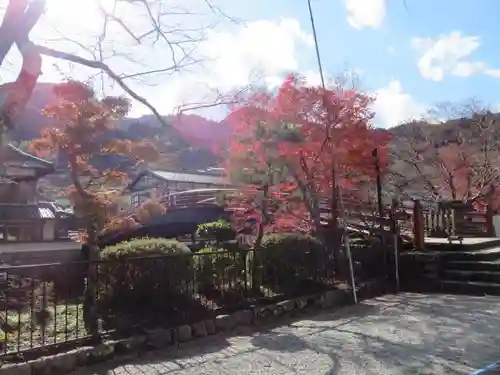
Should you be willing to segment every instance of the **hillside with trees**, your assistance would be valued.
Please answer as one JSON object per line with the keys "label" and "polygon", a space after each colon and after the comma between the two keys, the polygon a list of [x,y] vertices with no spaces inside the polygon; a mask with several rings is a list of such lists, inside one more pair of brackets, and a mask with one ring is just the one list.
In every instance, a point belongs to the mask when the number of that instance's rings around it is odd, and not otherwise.
{"label": "hillside with trees", "polygon": [[[144,139],[154,139],[160,153],[160,159],[153,165],[159,168],[170,168],[190,170],[203,169],[212,166],[216,163],[216,159],[211,150],[222,139],[227,139],[227,127],[222,123],[212,121],[196,115],[166,116],[163,120],[173,126],[165,127],[155,116],[148,115],[138,118],[126,118],[119,121],[116,127],[107,135],[111,138],[136,141]],[[55,84],[45,83],[38,83],[25,109],[19,118],[15,128],[10,134],[11,140],[25,149],[29,141],[39,138],[43,127],[54,125],[54,120],[43,116],[42,111],[45,107],[55,104],[57,99],[54,93]],[[108,158],[104,161],[100,160],[106,166],[114,166],[118,161]],[[65,164],[63,160],[60,164]]]}
{"label": "hillside with trees", "polygon": [[[468,107],[467,111],[462,111],[456,118],[436,124],[423,121],[413,121],[387,130],[379,129],[380,134],[388,134],[391,138],[389,145],[391,165],[384,179],[384,189],[391,193],[407,198],[416,196],[426,199],[442,198],[467,199],[474,199],[493,192],[493,187],[499,183],[500,132],[497,125],[500,120],[500,115],[476,108]],[[166,128],[154,115],[148,115],[138,118],[127,118],[120,120],[108,136],[117,139],[136,141],[147,139],[153,140],[161,156],[150,166],[158,169],[197,170],[204,169],[219,164],[221,155],[217,151],[230,143],[232,131],[229,118],[220,122],[209,120],[197,115],[166,116],[164,120],[172,126]],[[55,101],[52,84],[42,83],[37,85],[32,96],[15,129],[11,134],[11,139],[22,146],[39,137],[41,129],[50,125],[50,121],[41,114],[42,109]],[[94,163],[103,167],[114,168],[119,164],[126,165],[121,158],[107,156],[103,158],[95,158]],[[43,185],[50,190],[51,183],[57,186],[65,183],[57,176],[51,176]],[[132,165],[124,171],[133,173],[136,165]]]}
{"label": "hillside with trees", "polygon": [[475,110],[464,115],[438,124],[432,124],[421,121],[401,125],[390,130],[392,137],[390,148],[392,167],[387,178],[393,193],[407,197],[413,196],[430,200],[439,199],[478,200],[487,196],[492,197],[496,195],[500,181],[500,131],[499,127],[500,115],[489,111]]}

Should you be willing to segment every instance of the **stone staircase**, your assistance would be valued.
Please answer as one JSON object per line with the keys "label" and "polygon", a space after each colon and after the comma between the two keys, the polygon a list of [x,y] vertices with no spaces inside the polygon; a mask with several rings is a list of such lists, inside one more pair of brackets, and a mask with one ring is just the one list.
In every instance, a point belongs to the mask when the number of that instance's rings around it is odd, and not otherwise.
{"label": "stone staircase", "polygon": [[440,274],[440,282],[442,291],[446,292],[479,295],[489,294],[490,295],[500,295],[500,247],[494,247],[490,249],[444,254]]}
{"label": "stone staircase", "polygon": [[419,282],[426,285],[432,290],[444,293],[451,293],[475,295],[500,295],[500,239],[492,239],[488,241],[465,244],[431,244],[425,253],[413,254],[411,262],[405,261],[406,267],[416,266],[416,271],[412,272],[412,277],[416,277],[416,283],[412,283],[412,289],[419,289]]}

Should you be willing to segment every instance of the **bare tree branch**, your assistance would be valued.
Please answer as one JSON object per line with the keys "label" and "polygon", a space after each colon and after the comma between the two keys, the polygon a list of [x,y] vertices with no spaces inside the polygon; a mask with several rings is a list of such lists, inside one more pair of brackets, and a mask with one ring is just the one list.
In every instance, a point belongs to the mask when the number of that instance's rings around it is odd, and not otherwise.
{"label": "bare tree branch", "polygon": [[72,62],[92,68],[102,70],[114,81],[129,95],[136,100],[150,109],[151,111],[165,127],[169,126],[162,116],[152,104],[146,99],[138,94],[127,85],[120,76],[113,71],[109,66],[102,62],[90,60],[74,55],[42,46],[37,46],[37,49],[40,54]]}

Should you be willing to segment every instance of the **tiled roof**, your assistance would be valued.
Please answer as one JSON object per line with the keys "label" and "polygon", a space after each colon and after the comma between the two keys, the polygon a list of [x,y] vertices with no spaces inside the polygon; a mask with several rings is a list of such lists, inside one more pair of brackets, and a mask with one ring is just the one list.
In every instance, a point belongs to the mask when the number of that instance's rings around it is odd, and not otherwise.
{"label": "tiled roof", "polygon": [[21,150],[10,143],[6,148],[3,156],[6,163],[21,167],[41,168],[46,169],[53,169],[53,163],[37,157]]}
{"label": "tiled roof", "polygon": [[43,219],[55,219],[55,215],[53,211],[48,208],[40,207],[38,209],[40,218]]}
{"label": "tiled roof", "polygon": [[17,222],[39,220],[48,220],[55,219],[55,215],[54,211],[45,205],[29,204],[10,204],[0,203],[0,221],[9,222]]}
{"label": "tiled roof", "polygon": [[20,221],[35,220],[40,219],[40,214],[37,205],[31,204],[30,205],[24,204],[0,204],[0,221]]}

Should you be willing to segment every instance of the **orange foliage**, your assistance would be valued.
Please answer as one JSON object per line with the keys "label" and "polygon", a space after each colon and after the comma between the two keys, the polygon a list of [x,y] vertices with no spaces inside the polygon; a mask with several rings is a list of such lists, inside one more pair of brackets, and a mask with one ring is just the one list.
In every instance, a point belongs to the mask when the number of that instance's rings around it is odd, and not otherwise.
{"label": "orange foliage", "polygon": [[102,233],[118,232],[132,230],[139,228],[143,224],[147,223],[151,219],[156,216],[162,215],[166,212],[166,208],[159,200],[151,199],[142,204],[136,211],[135,214],[123,216],[116,216],[107,223]]}
{"label": "orange foliage", "polygon": [[94,232],[105,225],[116,193],[103,191],[110,184],[120,184],[125,182],[127,176],[117,169],[99,170],[92,165],[91,161],[95,156],[110,155],[124,156],[136,162],[156,159],[158,155],[154,145],[148,141],[134,142],[126,140],[116,139],[110,136],[110,132],[115,128],[116,122],[123,118],[131,108],[128,100],[122,97],[107,97],[100,99],[96,97],[94,91],[88,86],[80,82],[70,81],[56,86],[54,90],[58,99],[57,103],[44,108],[44,115],[55,120],[56,126],[45,128],[42,132],[41,138],[32,143],[30,149],[38,155],[45,155],[58,152],[63,153],[67,158],[69,172],[73,185],[67,192],[69,198],[75,206],[75,211],[79,214],[90,219],[87,231],[92,227]]}
{"label": "orange foliage", "polygon": [[159,201],[154,199],[150,199],[142,204],[137,210],[135,214],[139,223],[144,224],[154,217],[162,215],[167,212],[165,205]]}
{"label": "orange foliage", "polygon": [[116,217],[111,220],[107,223],[105,228],[104,233],[124,231],[138,229],[140,225],[133,216],[126,216],[122,217]]}

